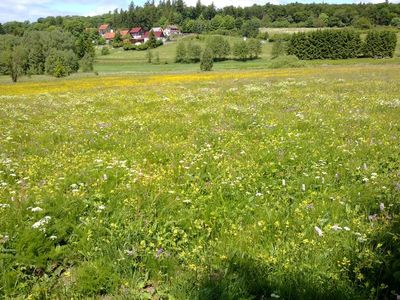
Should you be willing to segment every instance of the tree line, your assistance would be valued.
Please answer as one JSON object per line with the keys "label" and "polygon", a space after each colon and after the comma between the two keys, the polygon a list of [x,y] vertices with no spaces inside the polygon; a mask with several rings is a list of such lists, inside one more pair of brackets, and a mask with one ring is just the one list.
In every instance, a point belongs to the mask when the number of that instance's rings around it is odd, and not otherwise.
{"label": "tree line", "polygon": [[152,1],[148,1],[142,6],[138,6],[131,3],[127,9],[116,9],[105,14],[91,17],[72,16],[39,18],[36,22],[8,22],[0,25],[0,34],[10,34],[21,36],[27,31],[43,31],[64,30],[74,34],[83,32],[88,28],[96,28],[103,23],[109,23],[114,28],[128,28],[140,26],[147,30],[153,27],[174,24],[180,25],[184,32],[194,33],[215,32],[224,33],[222,32],[236,33],[251,37],[257,33],[253,28],[264,27],[339,27],[352,26],[362,28],[369,28],[376,25],[383,26],[390,25],[400,27],[400,4],[385,3],[375,4],[334,4],[316,3],[310,4],[294,3],[283,5],[277,5],[269,4],[244,7],[227,6],[223,8],[217,8],[213,5],[204,5],[199,1],[193,6],[187,6],[183,0],[161,0],[157,5]]}
{"label": "tree line", "polygon": [[196,63],[201,61],[204,56],[208,59],[211,57],[213,62],[226,60],[232,58],[238,60],[244,61],[258,58],[262,51],[261,41],[258,39],[252,38],[245,40],[237,40],[231,44],[225,37],[216,35],[217,36],[209,36],[206,41],[204,51],[198,42],[190,40],[177,42],[176,55],[175,61],[178,63]]}
{"label": "tree line", "polygon": [[10,75],[14,83],[21,75],[37,75],[46,74],[58,77],[66,76],[79,70],[85,71],[89,71],[93,70],[93,65],[95,52],[92,39],[90,38],[90,34],[81,34],[74,36],[71,32],[56,30],[50,32],[44,31],[30,31],[26,32],[21,36],[17,36],[9,34],[0,35],[0,74]]}

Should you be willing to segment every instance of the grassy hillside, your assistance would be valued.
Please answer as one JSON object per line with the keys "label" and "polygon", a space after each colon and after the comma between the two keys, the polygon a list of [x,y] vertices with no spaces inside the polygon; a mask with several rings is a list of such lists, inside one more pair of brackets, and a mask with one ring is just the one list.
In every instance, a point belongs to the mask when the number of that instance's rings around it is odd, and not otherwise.
{"label": "grassy hillside", "polygon": [[382,298],[390,293],[385,284],[399,285],[393,277],[398,262],[399,232],[400,90],[400,76],[398,65],[379,66],[336,66],[296,69],[151,75],[123,75],[82,77],[48,81],[34,81],[0,85],[0,298],[63,299],[70,298],[129,299],[274,299],[353,299]]}
{"label": "grassy hillside", "polygon": [[[158,53],[160,60],[160,64],[150,64],[147,62],[146,51],[125,51],[121,49],[112,49],[110,54],[104,56],[100,55],[100,49],[98,50],[95,67],[95,71],[102,73],[135,72],[139,73],[178,72],[199,71],[199,64],[175,64],[176,42],[170,42],[152,51],[154,56]],[[232,60],[214,63],[214,70],[249,69],[257,69],[272,68],[276,67],[276,63],[271,62],[271,52],[273,43],[266,42],[262,46],[262,53],[260,59],[253,60],[245,62]],[[400,63],[400,34],[398,34],[398,40],[396,53],[394,58],[381,60],[371,59],[330,60],[319,60],[302,62],[298,65],[305,66],[327,64],[387,64]],[[200,39],[196,39],[194,35],[183,38],[186,40],[191,40],[195,43],[197,43],[204,47],[207,36],[200,34]],[[280,28],[271,32],[271,34],[282,33],[286,30]],[[232,44],[240,38],[234,37],[227,37]],[[285,66],[290,68],[290,65]],[[290,27],[288,30],[292,30]]]}
{"label": "grassy hillside", "polygon": [[[147,51],[125,51],[121,49],[112,49],[111,55],[101,56],[99,49],[96,61],[95,70],[99,72],[112,72],[125,71],[142,72],[173,71],[177,72],[184,71],[196,71],[200,68],[198,64],[175,64],[175,58],[177,42],[173,42],[169,42],[159,48],[152,50],[153,55],[159,54],[160,62],[159,64],[149,64],[147,61]],[[271,44],[265,43],[263,46],[263,53],[260,60],[245,63],[241,62],[229,61],[228,66],[230,68],[247,68],[253,66],[261,66],[270,55],[271,49]],[[203,35],[197,40],[194,35],[183,38],[184,40],[199,44],[204,48],[206,36]],[[227,37],[232,44],[240,38],[234,37]],[[216,64],[216,69],[225,69],[224,63],[220,64]]]}

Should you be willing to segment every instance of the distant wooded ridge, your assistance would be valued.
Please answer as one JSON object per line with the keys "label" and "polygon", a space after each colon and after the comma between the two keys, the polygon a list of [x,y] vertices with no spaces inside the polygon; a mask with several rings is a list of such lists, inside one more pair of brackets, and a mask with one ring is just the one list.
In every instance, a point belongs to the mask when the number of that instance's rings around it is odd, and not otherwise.
{"label": "distant wooded ridge", "polygon": [[132,1],[127,9],[116,9],[105,14],[91,17],[77,16],[61,16],[40,18],[35,22],[18,22],[14,21],[0,24],[0,34],[10,34],[22,36],[26,30],[36,30],[40,31],[47,30],[63,29],[72,33],[82,31],[88,28],[95,28],[104,23],[110,24],[114,28],[130,28],[139,26],[147,30],[156,26],[165,26],[169,24],[177,24],[183,32],[194,33],[217,31],[244,32],[246,28],[263,27],[339,27],[352,26],[360,28],[369,28],[375,26],[390,26],[400,27],[400,4],[385,3],[375,4],[308,4],[294,3],[283,5],[266,4],[243,7],[227,6],[223,8],[217,8],[213,5],[203,5],[199,0],[195,6],[188,6],[182,0],[172,1],[166,1],[162,0],[156,5],[154,1],[148,1],[142,6],[134,5]]}

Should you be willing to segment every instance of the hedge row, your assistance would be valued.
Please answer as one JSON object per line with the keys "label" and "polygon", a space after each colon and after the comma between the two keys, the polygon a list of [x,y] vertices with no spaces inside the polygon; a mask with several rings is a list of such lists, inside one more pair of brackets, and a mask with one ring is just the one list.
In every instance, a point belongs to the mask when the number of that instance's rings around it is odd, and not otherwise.
{"label": "hedge row", "polygon": [[367,35],[365,42],[363,51],[364,56],[369,57],[393,57],[396,48],[397,38],[395,33],[390,31],[370,31]]}
{"label": "hedge row", "polygon": [[315,59],[345,59],[359,57],[391,57],[393,56],[397,41],[395,33],[388,31],[372,31],[368,33],[365,42],[361,41],[360,34],[350,30],[319,30],[307,33],[299,33],[293,34],[289,42],[287,50],[288,54],[297,56],[300,59],[308,60]]}

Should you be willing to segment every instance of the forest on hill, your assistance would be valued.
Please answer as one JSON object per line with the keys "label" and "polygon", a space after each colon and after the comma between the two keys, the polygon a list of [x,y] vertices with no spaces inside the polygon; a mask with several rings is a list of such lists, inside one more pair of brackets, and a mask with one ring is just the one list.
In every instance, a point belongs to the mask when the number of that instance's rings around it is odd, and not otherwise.
{"label": "forest on hill", "polygon": [[230,33],[246,31],[246,28],[261,27],[339,27],[352,26],[360,28],[368,28],[374,26],[385,26],[390,25],[400,27],[400,4],[385,3],[375,4],[336,4],[316,3],[310,4],[294,3],[283,5],[266,4],[243,7],[227,6],[219,9],[213,5],[203,5],[199,0],[195,6],[187,6],[183,0],[169,1],[162,0],[157,4],[153,1],[148,1],[142,6],[136,6],[132,1],[127,9],[116,9],[105,14],[91,17],[77,16],[51,16],[39,19],[35,22],[8,22],[0,25],[0,34],[11,34],[21,36],[27,31],[50,31],[61,29],[68,31],[76,35],[88,28],[96,28],[103,23],[108,23],[114,28],[128,28],[139,26],[147,30],[153,27],[174,24],[179,25],[184,32],[200,33],[214,31],[226,31]]}

